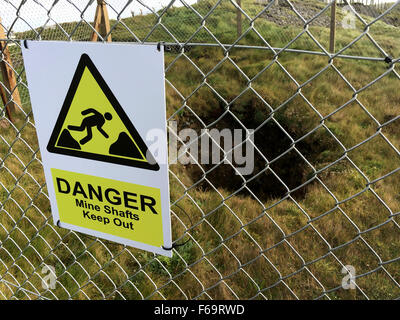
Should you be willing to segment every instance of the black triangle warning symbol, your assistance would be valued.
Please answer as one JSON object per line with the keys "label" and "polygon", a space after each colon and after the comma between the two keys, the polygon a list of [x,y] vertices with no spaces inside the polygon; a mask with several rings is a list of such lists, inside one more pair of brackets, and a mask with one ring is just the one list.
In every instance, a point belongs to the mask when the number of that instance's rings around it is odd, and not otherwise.
{"label": "black triangle warning symbol", "polygon": [[49,152],[130,166],[153,170],[159,170],[159,166],[149,151],[146,145],[99,72],[87,54],[82,54],[48,144],[46,148]]}

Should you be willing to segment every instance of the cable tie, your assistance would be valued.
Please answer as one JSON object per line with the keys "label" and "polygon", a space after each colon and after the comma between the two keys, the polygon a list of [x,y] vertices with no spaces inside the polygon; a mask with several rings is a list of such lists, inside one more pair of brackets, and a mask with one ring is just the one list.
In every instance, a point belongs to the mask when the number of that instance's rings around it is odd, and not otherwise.
{"label": "cable tie", "polygon": [[[190,238],[184,242],[179,244],[175,242],[173,242],[171,247],[167,248],[168,247],[162,246],[162,247],[164,250],[169,251],[173,250],[173,249],[184,245],[190,241],[192,239]],[[193,224],[193,223],[186,211],[183,208],[177,204],[174,205],[176,206],[183,211],[188,218],[190,222],[192,228]]]}
{"label": "cable tie", "polygon": [[388,64],[392,63],[392,57],[390,56],[386,56],[384,60],[384,62]]}

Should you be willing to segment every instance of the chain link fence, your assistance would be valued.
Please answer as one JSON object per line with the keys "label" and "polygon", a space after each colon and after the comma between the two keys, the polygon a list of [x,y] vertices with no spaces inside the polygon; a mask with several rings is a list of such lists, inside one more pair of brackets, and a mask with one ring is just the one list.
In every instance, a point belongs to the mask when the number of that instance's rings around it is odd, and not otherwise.
{"label": "chain link fence", "polygon": [[[6,107],[12,100],[0,106],[0,299],[400,299],[400,114],[399,35],[400,1],[391,3],[369,15],[370,8],[343,1],[347,7],[337,7],[335,53],[329,53],[329,25],[332,3],[310,0],[241,1],[241,6],[234,0],[165,1],[154,7],[146,1],[107,0],[112,41],[149,42],[164,41],[169,49],[165,55],[166,90],[169,133],[178,140],[179,151],[170,166],[171,209],[173,240],[184,245],[175,248],[173,258],[167,258],[53,226],[20,48],[20,39],[88,41],[94,31],[93,24],[96,1],[51,0],[1,1],[1,18],[7,36],[4,40],[10,52],[22,104],[15,110],[13,123],[7,118]],[[238,164],[229,157],[239,145],[252,145],[254,169],[250,174],[239,174]],[[217,148],[219,160],[212,164],[195,156],[197,145],[206,135]],[[226,139],[212,139],[211,129],[241,129],[245,134],[241,143],[226,149]],[[190,142],[179,131],[188,127],[199,136]],[[54,286],[44,286],[53,272],[57,278]],[[238,32],[237,24],[239,17],[243,28]],[[2,80],[1,86],[10,94]]]}

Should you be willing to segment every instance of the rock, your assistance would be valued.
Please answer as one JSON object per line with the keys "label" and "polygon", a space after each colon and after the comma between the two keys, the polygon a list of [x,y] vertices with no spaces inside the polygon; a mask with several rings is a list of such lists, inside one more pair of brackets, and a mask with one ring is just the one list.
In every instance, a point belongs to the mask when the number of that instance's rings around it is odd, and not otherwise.
{"label": "rock", "polygon": [[79,143],[75,140],[67,129],[64,129],[62,132],[57,144],[58,145],[56,146],[69,148],[76,149],[80,150],[81,148]]}
{"label": "rock", "polygon": [[143,159],[143,157],[140,152],[139,150],[130,137],[125,132],[121,132],[116,142],[115,142],[110,146],[109,151],[110,154],[128,157],[138,159]]}

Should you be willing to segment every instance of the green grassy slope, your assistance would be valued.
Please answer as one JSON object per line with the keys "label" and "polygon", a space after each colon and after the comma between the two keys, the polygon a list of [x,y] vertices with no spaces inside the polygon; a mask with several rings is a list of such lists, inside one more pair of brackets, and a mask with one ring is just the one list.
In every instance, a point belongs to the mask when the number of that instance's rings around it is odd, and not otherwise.
{"label": "green grassy slope", "polygon": [[[222,299],[235,298],[227,285],[242,299],[253,298],[261,291],[266,298],[275,299],[310,298],[319,297],[323,292],[340,286],[343,276],[341,263],[355,266],[358,275],[357,284],[369,298],[386,299],[400,297],[400,289],[393,281],[400,281],[399,260],[385,264],[383,269],[382,262],[398,258],[400,254],[399,229],[400,215],[389,215],[400,211],[400,182],[399,171],[381,180],[376,180],[399,167],[399,156],[384,138],[400,149],[399,120],[387,122],[396,118],[400,101],[399,80],[393,72],[359,93],[351,103],[354,93],[338,72],[349,81],[355,90],[363,88],[388,70],[386,62],[337,58],[330,67],[328,57],[286,52],[266,72],[260,73],[273,59],[273,54],[267,50],[235,48],[229,52],[229,58],[215,68],[226,55],[222,48],[192,47],[183,55],[175,51],[166,54],[166,79],[185,97],[191,97],[185,102],[171,85],[167,84],[167,114],[181,126],[189,126],[199,131],[203,126],[199,120],[211,124],[229,110],[213,128],[240,127],[240,123],[256,130],[255,143],[266,158],[271,161],[292,146],[283,129],[297,142],[296,148],[276,160],[270,167],[292,189],[312,180],[295,193],[287,194],[283,185],[273,177],[270,170],[257,174],[266,167],[260,156],[256,156],[256,173],[247,177],[247,187],[231,196],[242,184],[228,166],[220,166],[203,177],[196,165],[171,165],[171,202],[179,201],[179,207],[172,206],[174,239],[182,236],[186,226],[195,225],[190,234],[194,240],[179,248],[172,259],[156,257],[142,251],[123,247],[119,245],[99,242],[83,235],[81,242],[70,231],[43,224],[50,217],[39,154],[32,162],[32,152],[25,142],[35,151],[37,144],[34,128],[21,113],[16,126],[22,133],[16,140],[16,131],[0,127],[0,135],[8,142],[0,144],[1,158],[5,160],[0,172],[2,210],[0,222],[10,234],[1,228],[0,275],[8,271],[5,280],[13,281],[11,275],[20,280],[25,278],[10,256],[19,257],[16,264],[29,275],[37,273],[42,256],[47,264],[54,265],[64,288],[58,284],[55,295],[62,298],[67,297],[66,290],[76,298],[86,298],[79,287],[91,298],[101,298],[97,287],[112,298],[119,299],[115,286],[126,298],[135,299],[143,297],[162,298],[159,294],[152,295],[155,288],[168,284],[159,291],[167,298],[185,298],[178,286],[188,298],[198,297],[205,289],[211,298]],[[180,41],[216,43],[214,38],[203,30],[190,39],[202,22],[194,12],[185,8],[172,8],[161,22]],[[112,30],[113,41],[133,40],[130,28],[141,41],[174,41],[161,27],[147,37],[157,17],[148,15],[125,19]],[[230,43],[236,39],[236,11],[229,2],[222,2],[206,20],[206,25],[220,43]],[[304,29],[297,25],[280,26],[261,17],[253,23],[260,35],[273,47],[283,47]],[[370,34],[385,52],[396,58],[400,55],[399,28],[378,21],[370,29]],[[384,57],[366,36],[342,54]],[[343,48],[358,36],[364,28],[358,21],[355,30],[337,28],[337,50]],[[325,49],[329,45],[329,29],[314,22],[308,29]],[[364,299],[361,291],[340,289],[326,294],[333,299]],[[290,48],[321,51],[307,34],[303,34]],[[239,43],[245,45],[263,45],[263,41],[252,29]],[[245,11],[253,18],[263,7],[251,1],[242,1]],[[192,62],[205,74],[213,70],[206,80],[226,102],[205,86],[192,93],[204,81]],[[204,15],[216,1],[203,0],[193,7]],[[315,10],[322,9],[323,4],[312,1],[291,1]],[[42,39],[65,39],[47,28],[41,33]],[[34,274],[29,281],[40,289],[40,278]],[[81,38],[88,38],[91,30],[82,25]],[[307,83],[300,91],[283,68],[301,85]],[[295,14],[288,8],[283,8],[282,18]],[[251,86],[259,95],[248,89],[248,81],[236,66],[252,81]],[[0,284],[0,291],[8,295],[12,293],[4,284]],[[284,103],[297,92],[301,93],[288,103]],[[33,33],[25,33],[20,37],[34,37]],[[244,20],[243,31],[247,30],[249,22]],[[186,188],[198,183],[183,196]],[[5,201],[8,193],[12,189],[12,197]],[[339,10],[338,17],[343,18],[345,13]],[[368,139],[363,145],[351,148]],[[64,24],[67,31],[72,24]],[[126,284],[126,273],[131,281]],[[316,176],[313,169],[321,170]],[[30,113],[27,102],[25,112]],[[378,200],[378,195],[388,207]],[[190,216],[190,221],[181,209]],[[25,287],[32,290],[28,282]]]}

